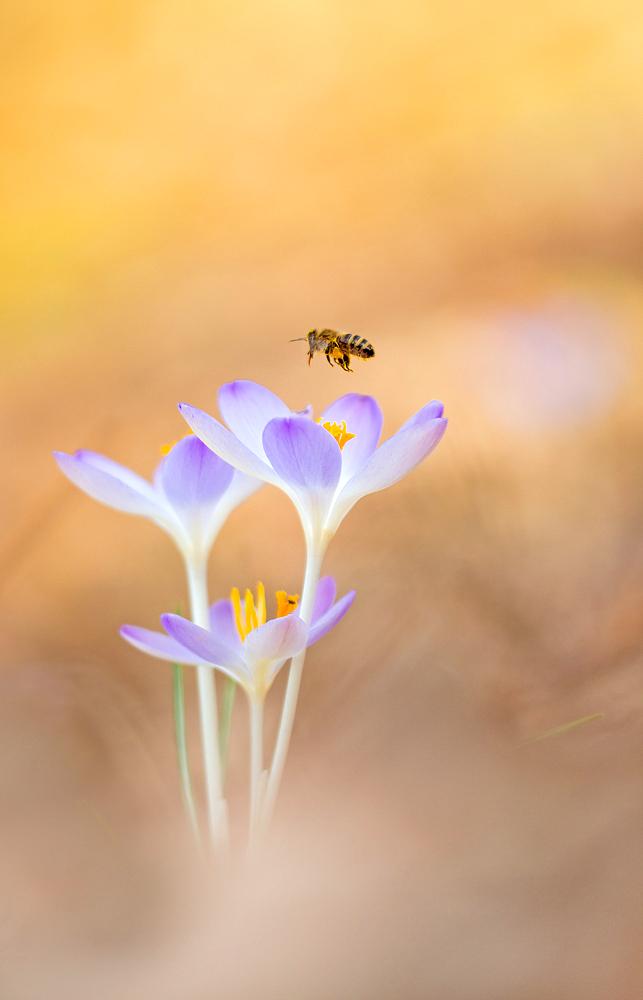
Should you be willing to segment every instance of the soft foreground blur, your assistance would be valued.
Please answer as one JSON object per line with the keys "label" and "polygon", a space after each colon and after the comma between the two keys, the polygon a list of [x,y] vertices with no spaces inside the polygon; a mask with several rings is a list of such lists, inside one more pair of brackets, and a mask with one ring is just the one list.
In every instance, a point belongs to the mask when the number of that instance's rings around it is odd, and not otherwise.
{"label": "soft foreground blur", "polygon": [[[25,0],[5,5],[2,122],[2,476],[0,742],[0,981],[3,1000],[205,1000],[211,998],[465,1000],[640,1000],[642,986],[643,416],[643,283],[640,279],[643,145],[642,17],[630,3],[378,2],[119,3]],[[179,557],[154,526],[100,507],[63,480],[49,452],[89,446],[150,476],[163,445],[184,433],[179,399],[216,413],[216,388],[242,376],[263,382],[297,408],[322,407],[346,390],[373,393],[384,408],[386,437],[431,397],[443,399],[451,426],[435,454],[403,484],[359,502],[330,547],[325,569],[359,596],[345,621],[310,653],[273,839],[262,867],[223,882],[196,857],[181,809],[172,732],[171,669],[126,647],[116,632],[124,621],[155,628],[160,614],[187,603]],[[210,576],[212,600],[263,580],[268,590],[299,590],[304,554],[297,518],[285,497],[268,486],[231,517],[215,549]],[[377,357],[349,375],[287,342],[315,325],[348,329],[372,340]],[[246,817],[246,713],[238,698],[229,778],[235,835],[240,841]],[[604,717],[550,740],[521,745],[546,730],[599,711]],[[190,682],[190,737],[197,780],[199,739]],[[270,697],[268,739],[274,738],[283,677]]]}

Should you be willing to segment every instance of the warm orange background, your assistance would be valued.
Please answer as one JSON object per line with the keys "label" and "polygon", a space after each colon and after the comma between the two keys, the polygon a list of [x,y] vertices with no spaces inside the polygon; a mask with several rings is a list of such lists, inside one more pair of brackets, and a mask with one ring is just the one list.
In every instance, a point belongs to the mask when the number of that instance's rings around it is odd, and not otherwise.
{"label": "warm orange background", "polygon": [[[379,2],[16,0],[4,4],[1,29],[0,294],[2,361],[0,783],[2,826],[0,945],[6,956],[5,1000],[76,998],[316,997],[639,1000],[641,993],[641,734],[643,610],[643,283],[640,272],[643,231],[643,11],[625,0]],[[50,451],[93,447],[149,476],[162,444],[182,434],[179,399],[215,412],[217,385],[240,376],[262,381],[296,408],[321,407],[347,390],[375,393],[384,408],[386,436],[431,397],[444,400],[451,425],[436,454],[404,483],[355,507],[328,553],[327,568],[359,596],[349,618],[310,655],[271,863],[229,921],[220,886],[205,882],[184,835],[172,738],[170,669],[124,647],[116,632],[124,621],[155,627],[160,614],[186,601],[180,560],[156,527],[98,506],[64,481]],[[271,588],[298,589],[304,552],[295,515],[285,498],[267,487],[229,520],[212,559],[212,599],[261,579]],[[371,339],[377,356],[350,376],[287,341],[327,324]],[[245,805],[245,713],[240,697],[233,742],[232,803],[240,836]],[[521,740],[596,711],[605,717],[569,734],[517,751]],[[197,772],[197,735],[191,702],[191,734]],[[281,687],[271,700],[270,736]]]}

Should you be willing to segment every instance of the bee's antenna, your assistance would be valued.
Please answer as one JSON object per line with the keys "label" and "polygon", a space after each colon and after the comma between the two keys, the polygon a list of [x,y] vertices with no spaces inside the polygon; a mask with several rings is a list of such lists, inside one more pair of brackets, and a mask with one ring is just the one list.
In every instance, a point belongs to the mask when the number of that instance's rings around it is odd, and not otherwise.
{"label": "bee's antenna", "polygon": [[301,338],[294,338],[294,339],[289,341],[289,342],[306,341],[309,339],[307,338],[303,338],[303,337]]}

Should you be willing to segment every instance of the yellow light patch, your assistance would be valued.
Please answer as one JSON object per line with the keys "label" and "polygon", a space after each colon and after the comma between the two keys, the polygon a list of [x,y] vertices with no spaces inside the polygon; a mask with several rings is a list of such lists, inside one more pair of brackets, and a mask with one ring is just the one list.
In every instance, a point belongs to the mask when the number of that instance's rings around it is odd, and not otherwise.
{"label": "yellow light patch", "polygon": [[190,436],[194,433],[190,431],[185,435],[181,438],[174,441],[168,444],[161,445],[159,449],[161,455],[166,456],[178,442],[180,440],[182,440],[186,437]]}
{"label": "yellow light patch", "polygon": [[[321,425],[336,439],[341,451],[347,442],[356,436],[355,434],[348,432],[345,421],[339,424],[328,421]],[[317,421],[320,423],[321,419]]]}

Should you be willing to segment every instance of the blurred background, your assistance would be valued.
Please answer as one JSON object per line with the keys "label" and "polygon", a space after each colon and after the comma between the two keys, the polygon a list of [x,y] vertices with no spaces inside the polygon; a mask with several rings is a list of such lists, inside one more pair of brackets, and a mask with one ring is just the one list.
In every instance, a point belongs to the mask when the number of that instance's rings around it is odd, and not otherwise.
{"label": "blurred background", "polygon": [[[0,979],[5,1000],[280,998],[504,1000],[639,1000],[642,986],[643,408],[643,10],[628,0],[429,0],[239,0],[84,0],[5,0],[1,32],[0,289],[1,418]],[[156,628],[159,615],[187,601],[179,556],[155,526],[99,506],[62,479],[50,451],[91,447],[149,476],[164,445],[185,431],[175,405],[180,399],[216,413],[217,386],[235,377],[260,380],[297,410],[312,402],[317,412],[347,390],[375,394],[384,408],[386,437],[430,398],[443,399],[451,426],[435,454],[402,484],[359,503],[329,549],[326,568],[359,598],[342,625],[310,653],[273,842],[263,867],[230,885],[196,859],[181,809],[172,728],[171,668],[124,646],[117,633],[124,621]],[[299,524],[286,498],[268,486],[231,517],[213,554],[211,599],[262,580],[269,589],[299,590],[304,556]],[[322,325],[357,333],[374,343],[376,358],[347,374],[288,341]],[[238,698],[229,783],[235,831],[245,824],[246,718]],[[596,712],[604,716],[559,737],[522,745],[544,731]],[[200,775],[194,689],[188,680],[189,724],[196,781]],[[283,683],[271,695],[267,738],[273,737]]]}

